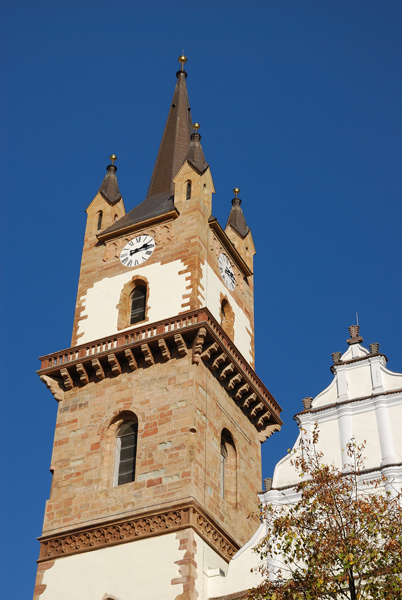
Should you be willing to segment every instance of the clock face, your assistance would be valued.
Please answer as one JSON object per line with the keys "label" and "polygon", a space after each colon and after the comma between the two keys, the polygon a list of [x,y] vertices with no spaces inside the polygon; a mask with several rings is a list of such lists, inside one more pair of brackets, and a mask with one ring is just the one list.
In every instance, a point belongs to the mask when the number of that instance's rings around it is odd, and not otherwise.
{"label": "clock face", "polygon": [[229,290],[232,291],[235,289],[236,281],[233,269],[231,264],[229,260],[225,254],[221,253],[219,257],[219,267],[222,279]]}
{"label": "clock face", "polygon": [[142,264],[144,262],[151,256],[155,248],[155,242],[153,238],[147,235],[141,235],[128,242],[121,251],[120,258],[122,264],[127,267],[135,267]]}

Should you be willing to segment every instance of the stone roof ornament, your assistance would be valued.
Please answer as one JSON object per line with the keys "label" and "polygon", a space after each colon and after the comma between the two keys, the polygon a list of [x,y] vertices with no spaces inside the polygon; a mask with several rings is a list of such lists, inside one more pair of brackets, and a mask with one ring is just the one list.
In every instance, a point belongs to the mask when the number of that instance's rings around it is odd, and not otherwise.
{"label": "stone roof ornament", "polygon": [[331,354],[334,364],[336,364],[340,362],[341,360],[342,353],[340,352],[335,352]]}
{"label": "stone roof ornament", "polygon": [[307,397],[303,399],[302,402],[305,409],[310,409],[312,405],[313,398],[311,397]]}
{"label": "stone roof ornament", "polygon": [[377,354],[379,353],[379,349],[380,345],[379,343],[371,343],[373,344],[369,344],[370,352],[373,354]]}
{"label": "stone roof ornament", "polygon": [[353,325],[348,328],[351,337],[347,340],[348,345],[358,344],[363,343],[363,339],[359,334],[360,326],[358,325]]}

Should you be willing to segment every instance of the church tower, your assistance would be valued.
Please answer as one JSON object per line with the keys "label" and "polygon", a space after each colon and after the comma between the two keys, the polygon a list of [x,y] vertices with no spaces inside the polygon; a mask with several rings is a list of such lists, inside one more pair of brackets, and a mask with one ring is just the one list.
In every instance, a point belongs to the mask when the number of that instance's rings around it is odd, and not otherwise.
{"label": "church tower", "polygon": [[237,187],[225,230],[211,214],[214,188],[211,172],[203,152],[198,124],[192,124],[184,66],[186,58],[182,55],[173,97],[146,198],[126,214],[118,183],[114,154],[99,190],[88,209],[71,347],[42,357],[39,375],[59,404],[51,465],[52,483],[41,538],[34,600],[135,600],[209,598],[209,579],[226,573],[229,561],[254,533],[258,525],[247,516],[257,509],[257,493],[261,488],[261,443],[281,427],[280,407],[254,371],[253,258],[256,249],[243,213]]}

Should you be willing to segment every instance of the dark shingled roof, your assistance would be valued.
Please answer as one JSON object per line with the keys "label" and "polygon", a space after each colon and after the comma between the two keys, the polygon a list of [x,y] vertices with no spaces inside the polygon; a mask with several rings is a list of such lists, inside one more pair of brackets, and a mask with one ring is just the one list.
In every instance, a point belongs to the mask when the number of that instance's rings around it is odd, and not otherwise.
{"label": "dark shingled roof", "polygon": [[107,172],[101,185],[99,191],[111,205],[117,203],[122,197],[120,192],[116,175],[117,168],[114,164],[110,164],[112,165],[107,166]]}
{"label": "dark shingled roof", "polygon": [[169,192],[160,194],[151,198],[147,198],[133,209],[130,211],[111,226],[103,231],[101,235],[122,229],[136,223],[151,219],[172,211],[176,210],[173,199],[173,194]]}
{"label": "dark shingled roof", "polygon": [[147,198],[169,191],[174,192],[174,187],[173,180],[181,167],[187,158],[190,144],[190,138],[192,130],[192,123],[186,81],[187,74],[184,70],[177,73],[177,82],[159,150],[155,164],[147,194]]}
{"label": "dark shingled roof", "polygon": [[209,165],[206,161],[200,141],[201,139],[201,135],[197,133],[193,133],[191,136],[190,146],[189,149],[187,159],[192,166],[201,174],[207,169]]}
{"label": "dark shingled roof", "polygon": [[188,159],[194,168],[201,173],[208,168],[200,142],[201,136],[197,133],[191,134],[192,124],[186,81],[187,73],[182,70],[177,73],[177,82],[159,150],[147,194],[146,199],[111,226],[105,230],[102,234],[114,232],[136,223],[151,219],[177,209],[174,204],[174,185],[173,180],[184,163]]}
{"label": "dark shingled roof", "polygon": [[232,206],[226,225],[225,229],[230,225],[240,236],[244,238],[250,230],[246,222],[243,212],[241,208],[241,202],[240,198],[234,198],[232,201]]}

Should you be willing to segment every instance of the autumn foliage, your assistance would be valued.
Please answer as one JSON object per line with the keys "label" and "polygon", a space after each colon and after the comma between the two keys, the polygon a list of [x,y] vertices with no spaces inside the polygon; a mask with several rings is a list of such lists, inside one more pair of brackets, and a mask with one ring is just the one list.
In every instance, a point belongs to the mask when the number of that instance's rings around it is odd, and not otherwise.
{"label": "autumn foliage", "polygon": [[277,600],[324,600],[328,599],[373,600],[394,600],[402,598],[402,527],[401,494],[394,487],[392,483],[384,478],[369,480],[369,473],[364,473],[363,445],[358,447],[352,440],[345,451],[348,472],[342,472],[333,465],[323,464],[323,456],[316,448],[319,434],[316,427],[310,440],[303,436],[300,449],[295,453],[291,463],[299,473],[301,480],[295,488],[295,502],[281,505],[269,505],[263,508],[263,516],[266,520],[268,532],[256,549],[265,565],[261,567],[265,583],[250,592],[249,598]]}

